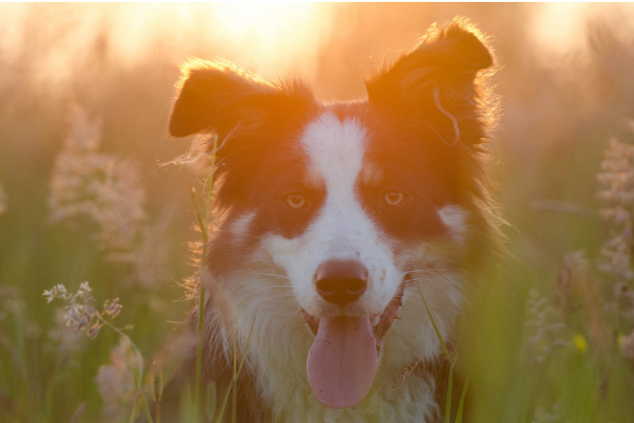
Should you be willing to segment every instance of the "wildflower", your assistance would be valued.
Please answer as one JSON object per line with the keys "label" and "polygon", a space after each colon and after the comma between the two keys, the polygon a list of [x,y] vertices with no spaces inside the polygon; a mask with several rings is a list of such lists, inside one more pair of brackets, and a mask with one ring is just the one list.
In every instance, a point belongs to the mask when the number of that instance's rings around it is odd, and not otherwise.
{"label": "wildflower", "polygon": [[7,196],[4,190],[3,189],[2,184],[0,184],[0,215],[4,214],[7,210],[8,209],[7,202]]}
{"label": "wildflower", "polygon": [[80,283],[80,285],[76,294],[79,298],[89,298],[93,299],[90,293],[92,292],[92,289],[87,281]]}
{"label": "wildflower", "polygon": [[110,364],[101,366],[95,379],[101,396],[104,402],[103,414],[106,421],[122,421],[129,416],[137,396],[135,377],[140,377],[143,366],[143,359],[138,351],[132,345],[131,341],[126,336],[122,336],[118,345],[111,353],[110,360]]}
{"label": "wildflower", "polygon": [[99,322],[95,322],[89,329],[88,328],[87,335],[93,339],[97,337],[102,326]]}
{"label": "wildflower", "polygon": [[49,204],[51,222],[55,223],[83,216],[97,223],[99,230],[94,236],[100,250],[117,252],[130,250],[145,217],[144,207],[145,193],[140,184],[140,173],[137,164],[130,160],[118,161],[114,156],[98,152],[101,141],[101,122],[95,119],[91,120],[82,108],[74,107],[71,123],[71,130],[64,142],[64,148],[56,158],[50,186]]}
{"label": "wildflower", "polygon": [[544,361],[546,356],[550,354],[555,349],[566,345],[566,342],[558,338],[558,334],[563,328],[563,324],[556,321],[554,307],[548,306],[546,301],[536,290],[532,289],[529,293],[527,304],[526,334],[525,339],[532,353],[532,363],[540,363]]}
{"label": "wildflower", "polygon": [[10,313],[15,314],[22,312],[24,309],[25,304],[22,292],[17,286],[9,285],[0,285],[0,310],[6,311]]}
{"label": "wildflower", "polygon": [[51,303],[54,299],[58,298],[66,300],[70,298],[65,285],[59,284],[54,286],[51,290],[45,290],[43,294],[47,299],[47,303]]}
{"label": "wildflower", "polygon": [[69,293],[65,286],[61,284],[55,285],[52,289],[43,291],[43,295],[47,298],[47,304],[56,299],[63,300],[66,304],[62,313],[62,318],[64,321],[64,326],[71,329],[76,333],[86,328],[88,337],[95,338],[106,321],[103,315],[114,318],[120,313],[122,306],[117,298],[111,301],[107,299],[104,303],[103,311],[100,313],[92,304],[95,300],[92,294],[92,289],[88,282],[82,282],[79,287],[76,293]]}
{"label": "wildflower", "polygon": [[71,423],[76,423],[80,422],[82,417],[85,413],[86,409],[86,402],[82,402],[77,408],[71,417],[70,422]]}
{"label": "wildflower", "polygon": [[599,269],[614,274],[622,280],[629,280],[634,279],[634,273],[630,264],[633,225],[631,211],[634,204],[634,145],[629,145],[613,139],[610,143],[609,147],[604,153],[604,159],[601,164],[601,171],[597,175],[598,181],[606,186],[604,190],[598,192],[598,196],[608,202],[610,206],[600,210],[600,214],[604,219],[612,224],[612,236],[604,245],[601,251],[604,260]]}
{"label": "wildflower", "polygon": [[586,352],[588,348],[588,345],[586,340],[584,336],[580,334],[575,334],[573,337],[573,343],[577,350],[578,350],[582,353]]}
{"label": "wildflower", "polygon": [[96,317],[96,310],[92,305],[72,303],[64,307],[65,314],[66,326],[75,328],[75,331],[79,331],[90,325]]}
{"label": "wildflower", "polygon": [[70,327],[66,326],[65,312],[61,309],[56,310],[54,317],[56,325],[48,331],[48,337],[57,347],[57,351],[60,353],[72,352],[81,350],[84,347],[86,338],[79,332]]}
{"label": "wildflower", "polygon": [[93,181],[91,187],[96,199],[92,205],[91,216],[99,225],[101,230],[95,237],[102,250],[130,250],[140,230],[141,224],[145,217],[145,212],[143,207],[145,200],[145,192],[140,186],[140,173],[137,164],[133,161],[127,160],[120,162],[114,162],[110,168],[103,181]]}
{"label": "wildflower", "polygon": [[115,318],[120,312],[123,306],[119,304],[118,305],[119,298],[115,298],[115,299],[111,301],[107,300],[104,303],[103,309],[104,311],[103,313],[108,315],[113,318]]}
{"label": "wildflower", "polygon": [[546,411],[543,407],[535,407],[534,413],[534,417],[531,423],[543,423],[560,422],[564,422],[564,412],[562,403],[559,401],[555,403],[551,412]]}
{"label": "wildflower", "polygon": [[625,336],[619,336],[619,344],[623,354],[625,357],[631,360],[634,360],[634,329],[629,335]]}
{"label": "wildflower", "polygon": [[616,283],[614,286],[614,293],[615,305],[620,312],[621,316],[629,322],[634,323],[634,291],[627,286],[623,283]]}

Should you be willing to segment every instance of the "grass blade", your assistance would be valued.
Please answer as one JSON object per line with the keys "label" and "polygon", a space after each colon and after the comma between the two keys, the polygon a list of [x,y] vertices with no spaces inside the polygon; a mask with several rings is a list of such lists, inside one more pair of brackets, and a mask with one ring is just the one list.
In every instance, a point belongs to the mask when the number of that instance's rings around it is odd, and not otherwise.
{"label": "grass blade", "polygon": [[461,423],[462,421],[463,410],[466,394],[469,384],[470,380],[468,379],[467,379],[463,388],[456,417],[455,422],[456,423]]}
{"label": "grass blade", "polygon": [[[203,250],[201,264],[201,271],[199,281],[198,327],[197,332],[198,336],[197,343],[196,374],[195,395],[194,406],[195,408],[194,417],[197,422],[200,410],[200,392],[202,372],[202,347],[204,339],[204,312],[205,290],[204,284],[202,281],[202,273],[206,267],[208,234],[207,229],[209,225],[211,205],[211,199],[214,180],[213,178],[216,159],[217,143],[217,135],[214,138],[212,155],[209,174],[206,182],[207,188],[207,199],[205,205],[206,212],[204,221],[201,226],[201,231],[203,235]],[[200,210],[193,191],[192,196],[200,225],[201,215]]]}
{"label": "grass blade", "polygon": [[[143,401],[144,409],[147,419],[149,423],[154,423],[144,394],[141,390],[141,381],[134,366],[132,366],[132,370],[135,381],[136,388],[138,393],[140,393]],[[136,399],[134,405],[133,410],[132,409],[131,421],[133,421],[135,413],[136,405]]]}
{"label": "grass blade", "polygon": [[451,356],[447,347],[438,329],[434,319],[429,309],[425,299],[423,295],[419,285],[417,284],[418,289],[421,297],[438,339],[441,344],[442,348],[447,359],[450,364],[450,368],[447,385],[447,395],[445,407],[445,423],[450,423],[451,409],[452,390],[453,380],[453,373],[454,369],[455,361]]}
{"label": "grass blade", "polygon": [[216,419],[216,423],[221,423],[229,396],[231,394],[234,381],[233,379],[232,379],[229,384],[224,398],[217,418]]}
{"label": "grass blade", "polygon": [[453,375],[454,367],[453,362],[450,367],[449,375],[448,377],[447,394],[445,408],[445,423],[450,423],[451,410],[452,394]]}
{"label": "grass blade", "polygon": [[199,301],[198,308],[197,349],[196,368],[195,391],[194,407],[195,407],[194,415],[196,423],[198,420],[198,415],[200,408],[200,388],[202,372],[202,349],[204,337],[204,300],[205,292],[204,285],[201,278],[199,278]]}
{"label": "grass blade", "polygon": [[212,421],[215,415],[216,411],[216,384],[212,381],[207,384],[206,390],[206,416],[208,421]]}
{"label": "grass blade", "polygon": [[195,188],[190,184],[190,192],[192,200],[196,214],[198,224],[201,231],[204,243],[207,243],[208,239],[208,235],[206,226],[203,220],[202,214],[197,200],[196,195]]}
{"label": "grass blade", "polygon": [[420,295],[422,299],[428,315],[430,319],[436,334],[440,342],[446,357],[451,364],[453,361],[446,345],[439,331],[431,313],[426,302],[419,285],[417,283],[417,287],[419,291]]}
{"label": "grass blade", "polygon": [[232,391],[233,386],[235,381],[237,384],[237,377],[240,375],[245,362],[246,352],[247,352],[253,330],[255,324],[255,320],[254,318],[243,352],[242,359],[235,378],[231,380],[231,381],[227,388],[219,414],[216,420],[216,423],[221,423],[225,408],[228,401],[229,396]]}

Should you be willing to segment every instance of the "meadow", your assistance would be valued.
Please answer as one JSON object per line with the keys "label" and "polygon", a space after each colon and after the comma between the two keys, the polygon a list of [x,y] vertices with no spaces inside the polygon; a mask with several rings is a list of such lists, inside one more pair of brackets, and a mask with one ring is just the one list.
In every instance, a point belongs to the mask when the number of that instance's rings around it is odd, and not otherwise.
{"label": "meadow", "polygon": [[[469,378],[465,421],[484,423],[634,423],[634,273],[632,269],[634,182],[634,36],[631,5],[589,5],[566,9],[543,4],[342,4],[245,6],[211,5],[0,5],[0,26],[5,34],[0,41],[0,354],[0,422],[128,422],[161,405],[164,384],[175,371],[180,356],[197,343],[186,322],[193,303],[188,279],[198,269],[202,238],[191,188],[200,205],[205,205],[207,175],[202,164],[168,164],[188,150],[191,140],[168,139],[166,127],[181,62],[188,57],[224,58],[273,80],[284,75],[303,75],[320,98],[348,100],[364,95],[359,69],[367,70],[412,44],[433,21],[468,16],[490,37],[499,68],[493,80],[502,103],[500,123],[491,146],[498,199],[507,222],[505,254],[492,255],[475,279],[470,309],[460,325],[458,369]],[[194,391],[178,397],[183,421],[193,421]],[[209,406],[200,417],[209,422],[222,405]]]}

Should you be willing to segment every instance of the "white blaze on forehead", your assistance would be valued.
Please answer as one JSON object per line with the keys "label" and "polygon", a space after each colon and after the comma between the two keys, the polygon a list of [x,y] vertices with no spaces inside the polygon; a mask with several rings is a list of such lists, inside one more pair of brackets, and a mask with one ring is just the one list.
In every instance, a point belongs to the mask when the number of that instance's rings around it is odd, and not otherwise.
{"label": "white blaze on forehead", "polygon": [[324,186],[326,193],[325,200],[304,232],[295,238],[288,239],[278,235],[271,235],[265,238],[266,249],[276,265],[282,268],[288,277],[301,307],[313,316],[337,315],[341,313],[340,307],[328,303],[317,293],[313,281],[316,270],[320,264],[330,260],[355,260],[364,265],[368,272],[367,291],[354,305],[359,314],[381,314],[396,291],[402,279],[402,275],[394,263],[393,253],[381,230],[366,212],[356,192],[356,186],[365,166],[363,161],[367,132],[357,119],[348,119],[341,121],[332,113],[326,112],[307,125],[299,140],[308,160],[308,179]]}
{"label": "white blaze on forehead", "polygon": [[335,196],[345,200],[353,200],[355,182],[362,168],[364,151],[364,140],[367,132],[354,120],[346,120],[342,122],[332,113],[326,112],[306,128],[301,140],[311,163],[311,171],[322,177],[327,188],[329,197]]}

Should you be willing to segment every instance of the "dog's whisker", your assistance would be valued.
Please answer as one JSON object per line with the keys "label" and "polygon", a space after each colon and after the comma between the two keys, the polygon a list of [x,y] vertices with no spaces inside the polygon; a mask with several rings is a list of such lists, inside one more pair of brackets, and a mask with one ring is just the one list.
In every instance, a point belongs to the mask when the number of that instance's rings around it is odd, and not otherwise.
{"label": "dog's whisker", "polygon": [[246,270],[243,272],[247,273],[260,275],[267,276],[283,278],[288,279],[288,276],[284,275],[277,274],[273,274],[260,272]]}
{"label": "dog's whisker", "polygon": [[434,282],[434,280],[433,279],[425,278],[415,278],[411,279],[406,279],[402,281],[406,283],[409,282],[413,282],[421,280],[429,281],[430,282]]}
{"label": "dog's whisker", "polygon": [[416,269],[407,271],[406,273],[416,272],[433,271],[450,271],[459,270],[461,269],[453,268],[427,268],[423,269]]}

